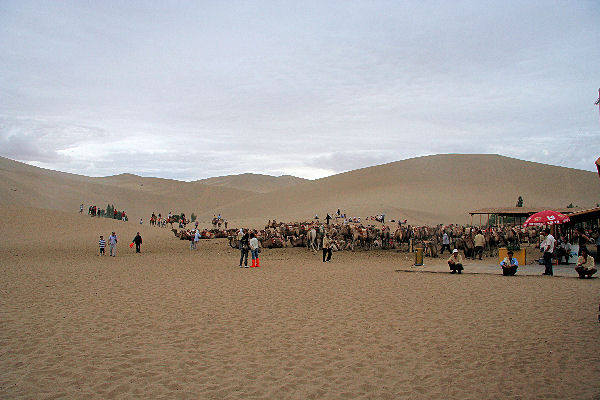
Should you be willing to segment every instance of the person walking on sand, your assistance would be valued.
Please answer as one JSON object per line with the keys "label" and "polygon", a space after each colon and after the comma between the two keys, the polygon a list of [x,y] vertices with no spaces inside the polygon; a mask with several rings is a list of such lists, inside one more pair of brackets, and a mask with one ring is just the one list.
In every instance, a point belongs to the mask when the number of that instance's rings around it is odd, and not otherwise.
{"label": "person walking on sand", "polygon": [[454,249],[451,256],[450,257],[447,261],[451,271],[450,273],[453,274],[457,273],[461,275],[463,268],[462,262],[462,258],[459,253],[458,249]]}
{"label": "person walking on sand", "polygon": [[546,236],[544,240],[540,246],[544,252],[543,256],[545,267],[545,272],[541,275],[553,276],[553,270],[552,261],[555,243],[556,242],[552,234],[550,233],[550,229],[546,227],[545,232]]}
{"label": "person walking on sand", "polygon": [[[238,240],[240,251],[240,257],[239,268],[248,268],[248,254],[250,250],[250,237],[247,231],[246,232],[241,228],[238,234]],[[253,261],[253,267],[255,266]]]}
{"label": "person walking on sand", "polygon": [[104,256],[105,254],[105,250],[106,242],[102,235],[100,235],[99,242],[99,248],[100,256]]}
{"label": "person walking on sand", "polygon": [[196,227],[194,238],[194,249],[197,249],[197,245],[199,241],[200,237],[200,233],[198,229]]}
{"label": "person walking on sand", "polygon": [[137,234],[134,238],[132,242],[133,243],[135,244],[136,248],[136,253],[140,253],[140,249],[142,242],[142,238],[139,232],[137,232]]}
{"label": "person walking on sand", "polygon": [[516,274],[518,267],[518,260],[512,256],[515,254],[510,249],[507,253],[507,257],[502,260],[501,265],[500,263],[503,272],[503,276],[513,276]]}
{"label": "person walking on sand", "polygon": [[587,248],[584,247],[581,252],[581,254],[578,258],[577,262],[577,266],[575,268],[579,275],[579,278],[583,279],[586,278],[590,278],[598,271],[595,267],[595,263],[594,259],[588,252]]}
{"label": "person walking on sand", "polygon": [[443,254],[445,248],[446,250],[447,248],[448,252],[451,252],[450,245],[450,240],[448,235],[447,232],[444,231],[442,239],[442,246],[441,253],[439,254]]}
{"label": "person walking on sand", "polygon": [[323,262],[330,261],[332,255],[331,240],[328,233],[327,232],[323,238],[322,248],[323,254]]}
{"label": "person walking on sand", "polygon": [[477,254],[478,256],[479,254],[479,260],[482,260],[483,250],[485,243],[485,238],[481,232],[481,230],[477,230],[477,233],[474,238],[474,248],[473,259],[475,259]]}
{"label": "person walking on sand", "polygon": [[256,268],[260,267],[259,262],[259,242],[254,233],[253,231],[251,234],[250,232],[250,239],[249,243],[252,259],[252,266],[250,267],[256,267]]}
{"label": "person walking on sand", "polygon": [[111,235],[109,236],[109,240],[110,256],[115,257],[116,257],[116,246],[118,242],[118,240],[117,236],[114,231],[113,231]]}

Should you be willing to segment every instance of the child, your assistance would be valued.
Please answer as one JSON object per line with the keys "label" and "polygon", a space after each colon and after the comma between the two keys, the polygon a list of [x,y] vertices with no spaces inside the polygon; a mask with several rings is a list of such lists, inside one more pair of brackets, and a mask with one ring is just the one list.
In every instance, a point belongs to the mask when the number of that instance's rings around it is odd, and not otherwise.
{"label": "child", "polygon": [[100,235],[99,243],[100,255],[101,256],[105,255],[105,250],[106,242],[103,237],[103,235]]}

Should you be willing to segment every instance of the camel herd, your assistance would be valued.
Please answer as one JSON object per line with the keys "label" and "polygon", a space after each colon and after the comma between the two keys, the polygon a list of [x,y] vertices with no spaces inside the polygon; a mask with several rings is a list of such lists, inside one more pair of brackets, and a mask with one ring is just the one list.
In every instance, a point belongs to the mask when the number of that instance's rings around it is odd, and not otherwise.
{"label": "camel herd", "polygon": [[[385,225],[337,224],[325,224],[317,222],[299,222],[289,223],[270,221],[266,227],[255,232],[263,248],[304,247],[316,251],[320,249],[323,237],[328,234],[332,242],[332,251],[383,249],[395,249],[401,251],[410,251],[415,247],[423,247],[426,256],[437,257],[441,248],[442,236],[445,231],[450,239],[450,247],[459,249],[468,257],[474,257],[474,237],[479,228],[457,225],[417,226],[400,225],[393,232],[390,227]],[[504,227],[481,229],[485,239],[484,253],[489,256],[497,256],[498,248],[518,244],[539,245],[539,228]],[[238,248],[238,229],[217,229],[214,225],[212,230],[200,230],[200,239],[222,238],[228,238],[230,247]],[[182,240],[193,240],[194,230],[172,229],[173,233]]]}

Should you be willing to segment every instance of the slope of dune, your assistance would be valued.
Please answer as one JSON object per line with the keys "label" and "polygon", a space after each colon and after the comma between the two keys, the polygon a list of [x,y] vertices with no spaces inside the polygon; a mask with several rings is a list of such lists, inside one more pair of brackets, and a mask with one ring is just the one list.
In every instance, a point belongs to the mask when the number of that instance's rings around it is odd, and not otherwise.
{"label": "slope of dune", "polygon": [[252,210],[252,215],[261,216],[265,219],[308,219],[317,214],[322,217],[339,209],[351,216],[364,217],[384,213],[389,218],[407,219],[414,223],[465,223],[470,221],[469,211],[486,207],[514,206],[519,196],[523,197],[525,206],[564,207],[571,203],[580,206],[593,206],[600,201],[600,186],[597,175],[591,172],[524,161],[496,155],[436,155],[405,160],[357,170],[297,185],[249,199],[244,199],[224,207],[222,211],[230,217],[243,219],[247,214],[247,210]]}
{"label": "slope of dune", "polygon": [[244,190],[252,192],[262,193],[266,193],[291,186],[301,183],[308,182],[308,180],[288,175],[285,175],[277,177],[259,174],[246,173],[246,174],[216,177],[196,181],[197,183],[216,186],[232,188]]}
{"label": "slope of dune", "polygon": [[86,208],[90,205],[96,205],[104,210],[108,204],[112,204],[119,210],[125,210],[131,219],[147,218],[153,212],[166,214],[170,211],[177,213],[182,212],[199,214],[208,210],[218,209],[222,205],[253,194],[242,190],[223,187],[204,185],[159,178],[145,178],[129,174],[125,174],[102,178],[94,178],[47,170],[0,158],[0,206],[20,206],[69,211],[79,210],[79,204],[84,204]]}
{"label": "slope of dune", "polygon": [[571,203],[583,207],[596,205],[600,200],[600,184],[596,173],[568,168],[552,166],[495,155],[436,155],[405,160],[348,172],[313,181],[284,177],[277,178],[253,174],[216,178],[203,181],[187,182],[156,178],[145,178],[130,174],[124,174],[102,178],[93,178],[47,170],[0,158],[0,206],[12,205],[63,210],[77,210],[80,204],[95,204],[104,209],[108,203],[127,211],[132,219],[147,218],[152,211],[164,213],[172,212],[196,213],[201,221],[207,221],[219,212],[234,224],[262,225],[269,219],[289,221],[310,219],[316,214],[322,217],[339,209],[350,216],[364,217],[385,213],[388,219],[407,219],[414,224],[465,223],[471,221],[468,212],[479,208],[513,206],[519,196],[523,197],[525,207],[564,207]]}

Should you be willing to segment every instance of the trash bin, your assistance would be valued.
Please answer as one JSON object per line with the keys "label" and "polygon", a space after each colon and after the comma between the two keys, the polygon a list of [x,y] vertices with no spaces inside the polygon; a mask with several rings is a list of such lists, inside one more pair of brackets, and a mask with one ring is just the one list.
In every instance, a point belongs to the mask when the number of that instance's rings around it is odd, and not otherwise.
{"label": "trash bin", "polygon": [[424,248],[417,247],[416,249],[415,247],[415,266],[422,266],[423,264],[423,262]]}

